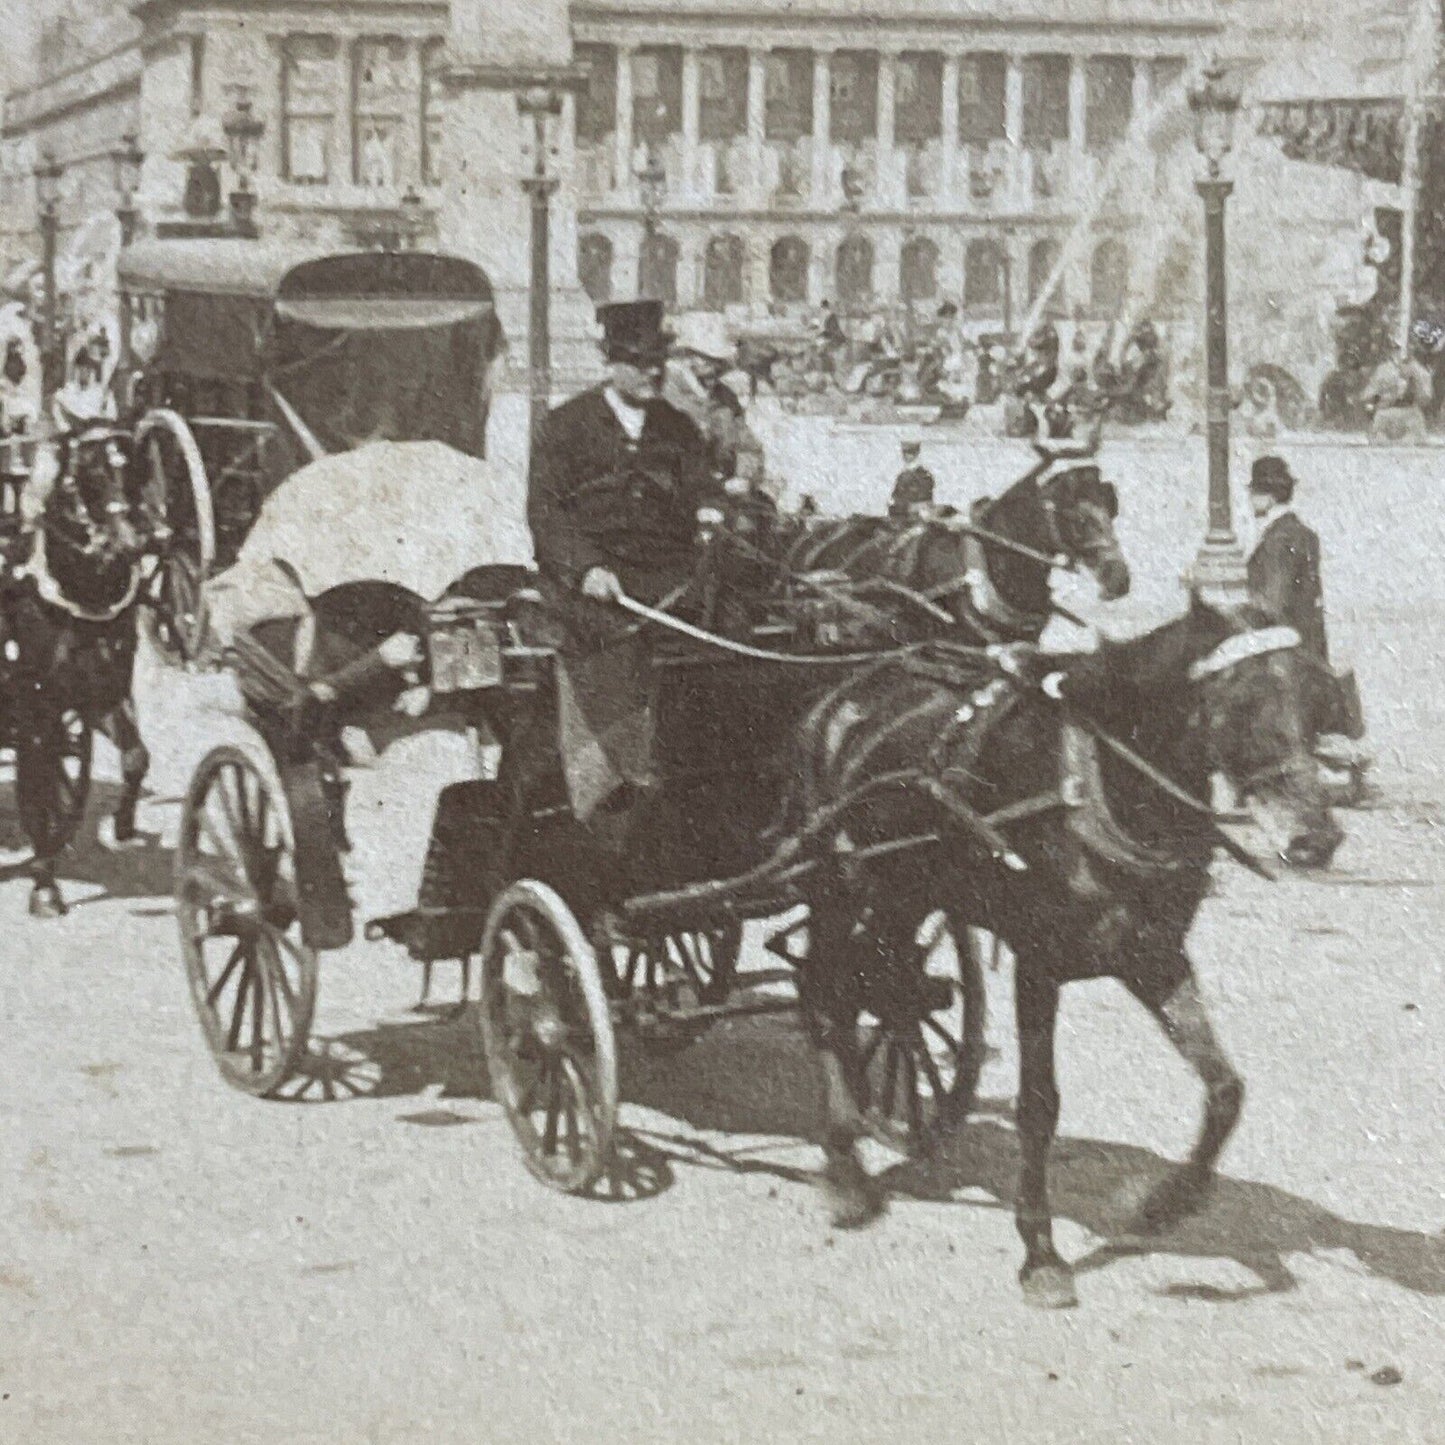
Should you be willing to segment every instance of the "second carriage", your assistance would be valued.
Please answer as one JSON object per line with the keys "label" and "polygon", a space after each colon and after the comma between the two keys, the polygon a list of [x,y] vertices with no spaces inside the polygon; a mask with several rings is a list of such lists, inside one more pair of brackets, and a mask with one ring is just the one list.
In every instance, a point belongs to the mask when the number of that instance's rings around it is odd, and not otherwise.
{"label": "second carriage", "polygon": [[372,440],[436,440],[477,458],[484,453],[490,368],[502,344],[489,284],[482,270],[463,258],[412,251],[373,251],[320,255],[313,250],[236,238],[146,239],[127,248],[120,260],[123,410],[135,421],[137,449],[158,523],[157,563],[149,585],[156,640],[172,660],[193,661],[204,645],[203,583],[234,560],[263,503],[281,481],[309,462]]}

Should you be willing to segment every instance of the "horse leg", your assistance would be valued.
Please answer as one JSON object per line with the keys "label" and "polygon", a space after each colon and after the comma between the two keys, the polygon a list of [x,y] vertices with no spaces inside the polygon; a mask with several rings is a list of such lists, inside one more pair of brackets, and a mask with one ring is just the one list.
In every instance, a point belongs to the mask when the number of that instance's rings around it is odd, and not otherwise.
{"label": "horse leg", "polygon": [[55,875],[54,860],[60,849],[57,840],[60,804],[56,773],[61,743],[62,726],[59,714],[41,688],[33,683],[22,683],[15,703],[16,797],[21,823],[35,855],[29,867],[32,884],[27,910],[35,918],[61,917],[67,910]]}
{"label": "horse leg", "polygon": [[1133,1233],[1154,1234],[1192,1215],[1204,1206],[1213,1188],[1217,1161],[1240,1116],[1245,1085],[1217,1040],[1189,960],[1185,959],[1182,980],[1177,970],[1171,970],[1168,984],[1129,983],[1130,990],[1152,1013],[1181,1057],[1195,1070],[1206,1090],[1205,1111],[1199,1137],[1185,1162],[1150,1192],[1134,1218]]}
{"label": "horse leg", "polygon": [[846,909],[822,902],[813,908],[809,954],[799,970],[798,985],[800,1007],[821,1073],[821,1143],[825,1158],[823,1179],[834,1228],[860,1228],[880,1216],[884,1207],[883,1194],[858,1157],[857,1141],[866,1131],[858,1102],[859,1065],[857,1047],[857,984],[845,965],[844,950],[849,921]]}
{"label": "horse leg", "polygon": [[116,847],[142,841],[137,828],[136,815],[142,787],[150,766],[150,755],[141,738],[132,699],[127,697],[101,720],[100,730],[116,747],[120,755],[122,774],[122,792],[111,819],[111,840]]}
{"label": "horse leg", "polygon": [[1020,1053],[1020,1077],[1017,1123],[1021,1154],[1020,1175],[1016,1205],[1016,1226],[1025,1246],[1025,1259],[1019,1275],[1026,1303],[1042,1308],[1067,1308],[1078,1304],[1071,1269],[1055,1250],[1047,1184],[1048,1161],[1057,1125],[1060,1103],[1055,1070],[1055,1031],[1059,998],[1059,982],[1038,972],[1037,962],[1020,957],[1016,966],[1016,1012]]}

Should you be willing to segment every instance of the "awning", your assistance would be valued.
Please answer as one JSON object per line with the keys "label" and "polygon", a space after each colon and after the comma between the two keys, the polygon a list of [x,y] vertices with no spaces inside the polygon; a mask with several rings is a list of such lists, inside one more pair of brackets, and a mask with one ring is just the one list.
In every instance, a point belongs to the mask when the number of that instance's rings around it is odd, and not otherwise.
{"label": "awning", "polygon": [[268,298],[273,297],[283,278],[295,267],[315,258],[316,251],[239,238],[165,239],[146,238],[123,250],[117,269],[121,288],[132,293],[161,293],[175,291]]}
{"label": "awning", "polygon": [[1276,140],[1287,157],[1308,163],[1341,167],[1375,180],[1399,185],[1403,172],[1404,134],[1404,103],[1400,97],[1367,97],[1359,98],[1302,98],[1258,103],[1259,134]]}

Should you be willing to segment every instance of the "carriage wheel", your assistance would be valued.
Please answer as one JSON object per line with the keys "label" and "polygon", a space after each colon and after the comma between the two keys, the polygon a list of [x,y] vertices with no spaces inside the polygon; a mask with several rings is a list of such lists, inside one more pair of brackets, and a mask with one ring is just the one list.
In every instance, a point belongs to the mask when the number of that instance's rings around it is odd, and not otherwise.
{"label": "carriage wheel", "polygon": [[742,938],[741,924],[733,920],[703,929],[685,929],[638,940],[620,947],[614,957],[617,967],[617,981],[622,991],[644,990],[664,991],[679,983],[689,987],[700,1005],[726,1003],[734,988]]}
{"label": "carriage wheel", "polygon": [[529,1170],[543,1183],[566,1193],[584,1193],[602,1176],[609,1162],[618,1109],[618,1080],[615,1038],[597,956],[567,904],[548,885],[528,879],[515,882],[500,894],[491,908],[482,947],[480,1023],[493,1094],[505,1109]]}
{"label": "carriage wheel", "polygon": [[[924,918],[904,955],[893,958],[858,1027],[863,1097],[860,1101],[871,1132],[884,1141],[911,1154],[927,1154],[944,1130],[964,1123],[973,1104],[984,1059],[986,997],[984,975],[967,930],[940,911]],[[865,919],[858,936],[859,945],[874,950],[878,943],[869,936]]]}
{"label": "carriage wheel", "polygon": [[176,901],[182,952],[193,998],[205,1038],[227,1083],[259,1097],[275,1093],[295,1072],[307,1049],[318,989],[318,955],[301,939],[292,831],[288,809],[280,789],[239,749],[221,746],[207,755],[196,771],[186,797],[176,858]]}
{"label": "carriage wheel", "polygon": [[180,664],[198,657],[206,635],[201,589],[216,559],[215,519],[204,460],[189,424],[176,412],[161,407],[145,414],[136,428],[136,453],[142,460],[142,495],[145,508],[154,522],[163,523],[169,534],[161,548],[149,591],[153,639],[163,655]]}

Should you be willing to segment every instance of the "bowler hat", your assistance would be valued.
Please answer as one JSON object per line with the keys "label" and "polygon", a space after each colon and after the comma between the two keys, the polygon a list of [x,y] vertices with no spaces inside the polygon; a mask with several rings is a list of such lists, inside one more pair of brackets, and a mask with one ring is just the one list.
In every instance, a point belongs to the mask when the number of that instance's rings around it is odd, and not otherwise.
{"label": "bowler hat", "polygon": [[672,337],[663,325],[664,307],[660,300],[634,300],[605,304],[598,307],[596,314],[603,331],[601,347],[607,359],[626,362],[655,363],[665,360]]}
{"label": "bowler hat", "polygon": [[1278,455],[1268,455],[1256,459],[1252,465],[1249,485],[1251,490],[1272,495],[1281,501],[1288,501],[1292,496],[1296,482],[1286,462]]}

